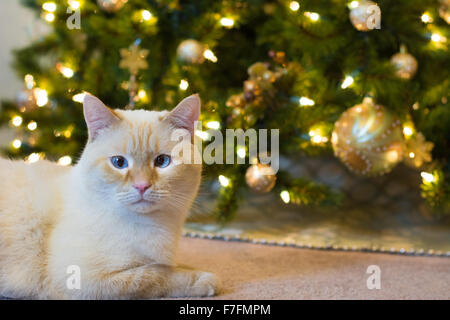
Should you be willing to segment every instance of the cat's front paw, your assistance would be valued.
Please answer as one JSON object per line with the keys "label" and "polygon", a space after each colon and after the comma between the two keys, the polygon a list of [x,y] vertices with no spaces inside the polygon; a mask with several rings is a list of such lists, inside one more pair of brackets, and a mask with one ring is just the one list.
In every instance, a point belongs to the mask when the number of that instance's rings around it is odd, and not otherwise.
{"label": "cat's front paw", "polygon": [[197,278],[196,280],[190,289],[189,295],[195,297],[199,297],[212,296],[217,294],[219,290],[219,281],[217,277],[213,274],[208,272],[197,272]]}

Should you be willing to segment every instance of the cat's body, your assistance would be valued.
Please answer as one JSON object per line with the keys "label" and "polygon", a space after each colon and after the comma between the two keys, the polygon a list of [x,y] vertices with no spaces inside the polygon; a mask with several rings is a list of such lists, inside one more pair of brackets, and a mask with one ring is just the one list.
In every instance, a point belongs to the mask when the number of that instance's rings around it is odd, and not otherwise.
{"label": "cat's body", "polygon": [[[173,262],[176,246],[186,215],[199,187],[201,171],[200,165],[189,164],[169,165],[162,167],[160,159],[156,163],[155,156],[170,154],[176,142],[170,140],[170,133],[178,127],[189,128],[198,115],[199,100],[196,96],[185,99],[173,112],[123,111],[110,111],[92,96],[85,103],[85,115],[89,130],[90,139],[78,163],[72,167],[63,167],[47,161],[40,161],[34,164],[0,159],[0,237],[0,294],[11,297],[71,299],[116,299],[213,295],[218,288],[213,274],[177,268]],[[81,278],[79,290],[71,282],[79,270]],[[118,154],[123,156],[118,167],[116,159],[112,159]]]}

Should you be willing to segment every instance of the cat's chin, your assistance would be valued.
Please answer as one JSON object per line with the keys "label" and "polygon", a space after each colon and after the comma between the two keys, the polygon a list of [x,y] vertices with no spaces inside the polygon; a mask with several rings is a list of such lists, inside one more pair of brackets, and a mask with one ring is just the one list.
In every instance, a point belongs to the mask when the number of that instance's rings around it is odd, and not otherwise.
{"label": "cat's chin", "polygon": [[130,210],[140,214],[144,214],[149,213],[154,210],[155,210],[155,205],[157,204],[153,201],[150,201],[143,199],[140,200],[135,202],[127,206],[131,209]]}

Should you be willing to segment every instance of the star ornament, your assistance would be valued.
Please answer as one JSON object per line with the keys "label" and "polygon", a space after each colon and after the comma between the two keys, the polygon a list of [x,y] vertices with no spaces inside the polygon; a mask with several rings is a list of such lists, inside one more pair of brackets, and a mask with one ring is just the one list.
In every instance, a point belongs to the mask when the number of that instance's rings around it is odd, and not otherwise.
{"label": "star ornament", "polygon": [[120,54],[122,58],[120,62],[119,67],[124,69],[128,69],[131,75],[136,75],[140,69],[148,69],[148,64],[146,60],[145,60],[149,53],[149,50],[145,49],[140,49],[138,45],[133,45],[128,49],[124,48],[120,50]]}
{"label": "star ornament", "polygon": [[426,140],[423,134],[419,132],[416,136],[409,139],[406,143],[407,152],[406,156],[405,161],[410,166],[418,168],[422,166],[426,162],[432,161],[432,157],[431,152],[434,146],[433,142],[426,141]]}

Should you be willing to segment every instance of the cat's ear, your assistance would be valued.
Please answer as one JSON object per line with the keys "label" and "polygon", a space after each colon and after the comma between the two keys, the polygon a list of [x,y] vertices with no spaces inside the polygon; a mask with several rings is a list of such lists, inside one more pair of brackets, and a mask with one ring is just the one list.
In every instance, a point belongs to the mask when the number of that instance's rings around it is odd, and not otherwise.
{"label": "cat's ear", "polygon": [[198,94],[194,94],[184,99],[172,110],[168,116],[168,118],[174,127],[188,130],[193,137],[194,131],[194,122],[199,119],[200,112],[201,102],[200,98]]}
{"label": "cat's ear", "polygon": [[110,126],[120,120],[116,114],[104,104],[101,100],[94,96],[86,93],[83,101],[83,107],[84,117],[88,128],[89,136],[89,140],[92,141],[98,136],[99,131],[105,128]]}

